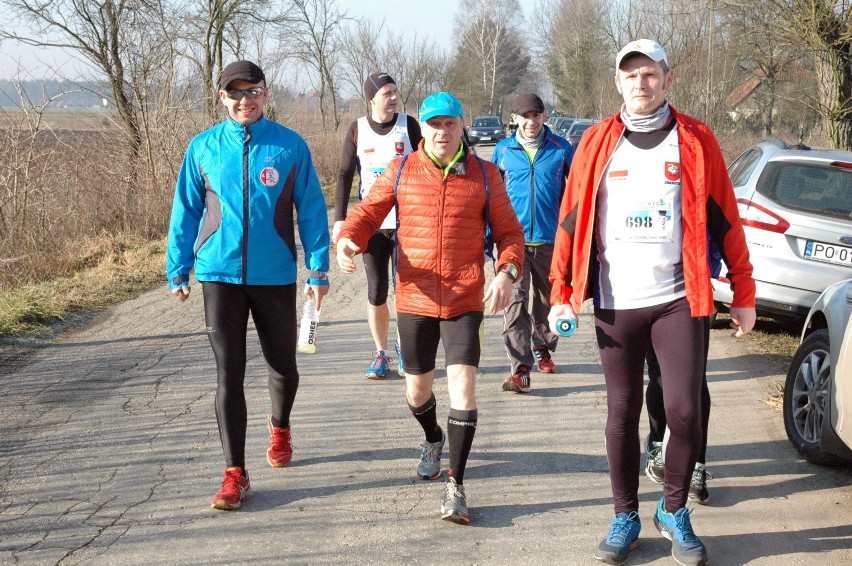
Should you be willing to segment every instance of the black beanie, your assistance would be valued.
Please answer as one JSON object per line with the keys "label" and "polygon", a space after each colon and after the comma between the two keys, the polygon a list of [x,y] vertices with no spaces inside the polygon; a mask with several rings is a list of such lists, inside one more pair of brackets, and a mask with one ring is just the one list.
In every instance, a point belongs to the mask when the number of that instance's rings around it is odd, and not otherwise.
{"label": "black beanie", "polygon": [[370,75],[366,80],[364,84],[364,95],[368,101],[373,99],[378,91],[384,86],[388,84],[396,84],[394,80],[386,72],[378,72]]}

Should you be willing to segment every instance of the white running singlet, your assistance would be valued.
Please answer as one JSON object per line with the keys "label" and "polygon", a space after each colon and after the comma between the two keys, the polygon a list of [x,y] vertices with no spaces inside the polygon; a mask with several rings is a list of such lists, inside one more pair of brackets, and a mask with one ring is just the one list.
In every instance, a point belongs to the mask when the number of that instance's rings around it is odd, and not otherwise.
{"label": "white running singlet", "polygon": [[[412,148],[407,128],[407,114],[399,112],[397,116],[396,124],[387,135],[380,135],[373,131],[368,122],[366,116],[359,118],[357,122],[357,155],[360,166],[359,200],[365,198],[373,185],[392,159],[406,155],[412,152]],[[381,224],[380,229],[396,229],[396,212],[393,207],[390,212]]]}
{"label": "white running singlet", "polygon": [[599,267],[597,305],[610,309],[630,309],[648,307],[672,301],[686,295],[682,266],[681,165],[678,134],[676,126],[661,144],[651,149],[640,149],[621,137],[601,180],[596,203],[596,237]]}

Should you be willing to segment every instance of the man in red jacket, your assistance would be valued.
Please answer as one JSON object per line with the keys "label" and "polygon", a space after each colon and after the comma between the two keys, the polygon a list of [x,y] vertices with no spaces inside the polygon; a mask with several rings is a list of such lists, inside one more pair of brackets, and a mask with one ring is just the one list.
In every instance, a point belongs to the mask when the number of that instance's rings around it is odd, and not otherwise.
{"label": "man in red jacket", "polygon": [[[449,439],[449,471],[441,512],[443,519],[462,524],[470,522],[463,482],[464,471],[474,436],[478,415],[475,397],[475,377],[480,358],[479,334],[486,304],[491,314],[505,309],[511,297],[513,282],[520,276],[524,255],[524,236],[497,166],[472,155],[461,140],[464,126],[462,105],[451,95],[442,91],[426,97],[419,110],[423,140],[416,152],[391,162],[375,183],[367,197],[350,212],[337,240],[337,262],[344,274],[355,272],[353,256],[364,249],[371,235],[396,203],[397,215],[397,250],[396,295],[397,325],[405,364],[407,404],[426,434],[416,476],[427,481],[441,478],[441,455],[445,441]],[[444,344],[450,404],[446,435],[437,422],[436,402],[433,390],[436,357],[439,340]],[[485,280],[483,245],[487,223],[498,252],[498,272],[482,298]]]}
{"label": "man in red jacket", "polygon": [[573,161],[561,207],[550,277],[553,284],[549,319],[552,329],[559,317],[575,318],[586,298],[593,298],[596,333],[607,390],[606,446],[616,516],[594,557],[609,564],[623,564],[637,544],[640,526],[638,493],[640,448],[638,430],[642,401],[644,358],[650,342],[654,346],[662,372],[665,411],[670,434],[664,458],[664,497],[659,500],[654,516],[655,527],[672,542],[672,554],[681,565],[707,564],[707,550],[695,534],[685,504],[702,436],[700,395],[704,362],[704,326],[714,307],[708,262],[708,234],[725,259],[734,290],[731,318],[737,337],[748,333],[755,323],[755,283],[735,198],[718,143],[707,125],[675,111],[665,99],[674,79],[664,50],[657,42],[645,39],[628,43],[616,56],[616,86],[624,101],[620,112],[586,131]]}

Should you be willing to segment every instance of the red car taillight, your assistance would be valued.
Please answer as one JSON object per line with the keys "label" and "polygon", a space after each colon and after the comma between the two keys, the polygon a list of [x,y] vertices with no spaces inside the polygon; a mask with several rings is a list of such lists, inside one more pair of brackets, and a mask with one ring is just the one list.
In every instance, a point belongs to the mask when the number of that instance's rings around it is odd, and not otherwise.
{"label": "red car taillight", "polygon": [[740,217],[744,226],[746,226],[779,233],[784,233],[790,226],[789,222],[773,212],[765,208],[746,199],[737,199],[737,204]]}

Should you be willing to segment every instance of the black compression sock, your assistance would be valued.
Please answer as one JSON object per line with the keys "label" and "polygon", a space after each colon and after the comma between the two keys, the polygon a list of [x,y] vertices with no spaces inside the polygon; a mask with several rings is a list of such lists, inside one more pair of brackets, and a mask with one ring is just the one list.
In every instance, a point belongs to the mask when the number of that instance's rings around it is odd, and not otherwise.
{"label": "black compression sock", "polygon": [[454,478],[457,484],[461,485],[463,481],[464,471],[475,433],[478,416],[477,409],[466,411],[451,408],[448,413],[448,420],[447,433],[449,441],[449,450],[450,460],[449,475]]}
{"label": "black compression sock", "polygon": [[433,393],[429,400],[420,407],[413,407],[409,405],[410,410],[414,416],[421,425],[424,431],[426,437],[426,441],[432,443],[441,441],[442,433],[437,421],[436,412],[436,399]]}

